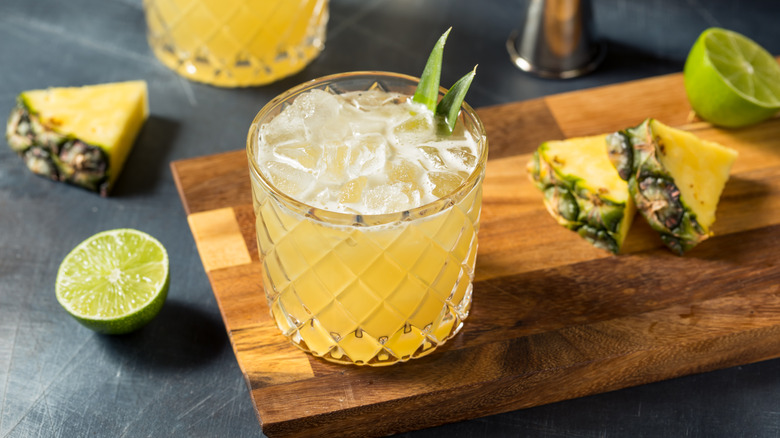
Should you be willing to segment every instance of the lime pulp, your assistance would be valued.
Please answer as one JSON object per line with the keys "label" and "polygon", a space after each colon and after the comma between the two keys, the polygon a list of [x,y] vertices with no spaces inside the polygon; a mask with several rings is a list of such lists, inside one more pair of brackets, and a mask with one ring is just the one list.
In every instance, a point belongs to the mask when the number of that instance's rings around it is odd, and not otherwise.
{"label": "lime pulp", "polygon": [[744,36],[731,31],[719,30],[711,30],[705,39],[705,44],[709,58],[716,70],[721,73],[727,82],[747,98],[769,107],[780,107],[780,68],[776,60],[758,44]]}
{"label": "lime pulp", "polygon": [[167,252],[159,241],[146,233],[131,229],[115,229],[95,234],[76,246],[65,258],[59,267],[55,287],[56,297],[65,310],[82,324],[98,332],[110,334],[128,333],[145,325],[158,314],[166,298],[169,284],[169,261]]}
{"label": "lime pulp", "polygon": [[704,119],[716,125],[728,127],[740,127],[759,122],[774,115],[780,108],[780,66],[772,56],[756,42],[736,32],[719,28],[709,28],[702,33],[694,44],[687,58],[684,71],[685,88],[693,110]]}

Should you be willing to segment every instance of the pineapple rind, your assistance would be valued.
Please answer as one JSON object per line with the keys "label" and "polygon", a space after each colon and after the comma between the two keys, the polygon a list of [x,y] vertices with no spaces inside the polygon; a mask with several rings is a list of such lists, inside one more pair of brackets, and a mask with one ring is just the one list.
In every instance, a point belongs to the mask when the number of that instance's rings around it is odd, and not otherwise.
{"label": "pineapple rind", "polygon": [[[592,187],[590,183],[579,176],[563,173],[557,156],[549,155],[550,141],[539,146],[528,165],[528,171],[534,183],[544,194],[544,204],[550,214],[563,226],[575,232],[595,246],[615,253],[619,252],[629,228],[634,214],[634,207],[626,186],[624,196],[625,202],[617,202],[606,197],[598,187]],[[602,157],[583,157],[596,165],[600,165],[608,172],[614,172],[606,158],[606,154]],[[572,139],[565,141],[573,147],[584,141],[603,141],[603,136]],[[610,195],[616,195],[613,190]]]}
{"label": "pineapple rind", "polygon": [[625,131],[619,131],[606,136],[605,141],[607,145],[607,152],[608,158],[617,171],[619,175],[624,181],[628,181],[633,169],[633,149],[630,139]]}
{"label": "pineapple rind", "polygon": [[[634,174],[629,181],[629,189],[633,196],[637,209],[645,218],[652,229],[660,234],[661,239],[668,248],[680,256],[711,236],[711,233],[703,228],[699,223],[696,216],[682,200],[675,196],[669,196],[661,200],[652,197],[649,193],[656,189],[656,185],[643,189]],[[679,193],[670,176],[660,173],[653,174],[641,174],[645,181],[654,179],[665,181],[669,188],[668,191]]]}
{"label": "pineapple rind", "polygon": [[[11,114],[7,130],[8,144],[23,158],[28,169],[35,174],[57,181],[61,181],[106,195],[109,188],[109,157],[104,149],[97,146],[87,144],[75,137],[61,134],[43,125],[37,115],[31,112],[21,98]],[[15,131],[11,129],[15,122],[17,127]]]}
{"label": "pineapple rind", "polygon": [[[635,127],[626,129],[610,135],[607,140],[608,154],[613,164],[622,176],[628,173],[629,190],[635,202],[637,208],[654,230],[659,233],[664,245],[680,256],[711,236],[711,231],[699,221],[697,215],[682,196],[674,178],[662,163],[659,157],[663,152],[664,143],[653,127],[653,123],[661,123],[651,119],[647,119]],[[631,163],[630,173],[625,171],[627,162]]]}
{"label": "pineapple rind", "polygon": [[[646,119],[636,127],[626,129],[613,135],[623,136],[631,144],[632,162],[628,180],[630,192],[639,211],[655,231],[659,233],[663,242],[675,253],[682,254],[710,236],[705,232],[698,223],[694,214],[679,197],[679,191],[674,184],[674,180],[663,167],[657,157],[659,152],[650,125],[650,119]],[[617,142],[608,141],[609,155],[616,167],[619,166],[614,158],[622,155],[613,149]],[[666,194],[659,197],[650,195],[651,192]],[[658,188],[663,183],[667,188],[666,190]]]}

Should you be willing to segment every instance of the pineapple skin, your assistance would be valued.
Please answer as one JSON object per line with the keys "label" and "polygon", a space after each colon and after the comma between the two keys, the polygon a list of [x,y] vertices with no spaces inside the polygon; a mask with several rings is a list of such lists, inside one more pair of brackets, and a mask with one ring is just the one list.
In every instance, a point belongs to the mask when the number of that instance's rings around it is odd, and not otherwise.
{"label": "pineapple skin", "polygon": [[[148,116],[148,107],[146,83],[142,81],[132,81],[127,83],[102,84],[90,86],[27,91],[20,93],[9,117],[6,129],[6,138],[10,147],[22,157],[29,170],[36,174],[57,181],[65,182],[107,196],[122,168],[138,132]],[[85,97],[91,97],[91,93],[99,94],[117,86],[134,88],[141,91],[140,98],[116,104],[117,109],[128,111],[129,116],[123,119],[111,108],[112,100],[105,98],[97,114],[86,109],[81,111]],[[56,101],[58,106],[52,111],[41,112],[35,103],[54,98],[58,93],[65,94]],[[63,120],[56,114],[64,108],[71,114]],[[74,126],[71,120],[74,114],[80,119]],[[90,117],[98,118],[98,122],[90,123]],[[68,108],[71,98],[75,103]],[[128,135],[111,135],[124,132]]]}
{"label": "pineapple skin", "polygon": [[[615,254],[619,253],[635,213],[635,207],[629,195],[624,203],[605,197],[603,188],[595,187],[580,177],[563,172],[558,161],[559,157],[548,154],[551,141],[541,144],[528,163],[527,169],[533,183],[543,194],[545,207],[560,225],[576,232],[583,238],[595,246]],[[571,146],[571,150],[576,153],[577,142],[599,140],[594,138],[575,139],[566,140]],[[603,165],[607,154],[602,157],[593,157],[593,163],[601,163],[605,171],[614,173],[614,169]],[[597,136],[602,142],[604,136]],[[616,173],[614,178],[619,178]]]}
{"label": "pineapple skin", "polygon": [[61,134],[42,123],[35,113],[20,99],[9,117],[7,133],[8,145],[20,155],[30,171],[38,175],[57,181],[65,182],[106,196],[109,188],[109,156],[99,147],[87,144],[75,137]]}
{"label": "pineapple skin", "polygon": [[653,129],[653,125],[660,122],[651,119],[647,119],[635,127],[609,134],[606,139],[608,156],[622,178],[628,181],[629,190],[638,210],[654,230],[659,233],[661,240],[670,250],[679,255],[683,254],[711,236],[711,232],[708,228],[709,224],[702,224],[694,211],[683,198],[674,178],[662,163],[660,156],[664,154],[665,140]]}

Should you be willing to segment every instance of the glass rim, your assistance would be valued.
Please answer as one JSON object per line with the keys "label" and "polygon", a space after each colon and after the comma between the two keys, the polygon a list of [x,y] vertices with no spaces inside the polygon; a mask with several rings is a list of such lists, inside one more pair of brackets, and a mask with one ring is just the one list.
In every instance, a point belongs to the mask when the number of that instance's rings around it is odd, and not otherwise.
{"label": "glass rim", "polygon": [[[407,210],[380,214],[365,214],[334,211],[315,206],[295,198],[275,186],[262,172],[253,152],[258,145],[258,130],[262,122],[272,111],[292,97],[312,89],[322,88],[329,84],[345,80],[361,78],[391,78],[403,80],[417,85],[420,78],[400,73],[381,71],[354,71],[328,75],[306,81],[283,92],[275,97],[260,109],[253,119],[248,133],[246,150],[251,176],[263,185],[265,191],[288,208],[305,216],[330,225],[359,226],[379,226],[431,216],[456,204],[484,179],[488,150],[488,142],[484,125],[474,109],[464,101],[461,106],[459,120],[468,119],[476,129],[469,129],[480,148],[475,167],[468,176],[457,188],[445,195],[425,204]],[[446,93],[447,89],[439,87],[440,95]]]}

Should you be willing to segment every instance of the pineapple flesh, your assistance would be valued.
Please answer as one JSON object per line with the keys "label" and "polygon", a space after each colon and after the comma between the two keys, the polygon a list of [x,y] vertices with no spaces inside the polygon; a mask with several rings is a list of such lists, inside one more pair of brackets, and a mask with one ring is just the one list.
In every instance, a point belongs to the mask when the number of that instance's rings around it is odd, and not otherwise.
{"label": "pineapple flesh", "polygon": [[637,208],[646,219],[650,226],[659,233],[663,242],[674,252],[681,255],[711,235],[711,227],[715,220],[715,212],[722,191],[728,179],[731,167],[737,156],[737,152],[714,142],[699,139],[694,134],[667,126],[654,119],[647,119],[639,125],[608,135],[606,140],[609,158],[622,178],[628,181],[628,186]]}
{"label": "pineapple flesh", "polygon": [[549,141],[541,144],[528,164],[528,171],[534,183],[544,193],[544,203],[548,211],[561,225],[576,232],[595,246],[615,253],[619,252],[630,227],[635,211],[634,203],[629,193],[628,184],[620,177],[610,161],[605,151],[606,135],[576,138],[561,141]]}
{"label": "pineapple flesh", "polygon": [[147,86],[143,80],[78,87],[70,87],[25,91],[20,94],[8,120],[6,135],[9,146],[21,156],[29,169],[36,174],[82,187],[106,196],[115,182],[133,145],[137,135],[148,116]]}

